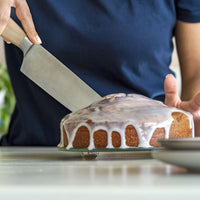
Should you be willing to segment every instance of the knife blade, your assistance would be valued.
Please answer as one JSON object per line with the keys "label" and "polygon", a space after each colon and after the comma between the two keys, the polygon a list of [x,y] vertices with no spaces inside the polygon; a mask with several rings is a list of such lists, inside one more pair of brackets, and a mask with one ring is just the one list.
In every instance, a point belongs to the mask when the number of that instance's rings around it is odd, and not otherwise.
{"label": "knife blade", "polygon": [[34,45],[28,38],[23,30],[10,18],[8,23],[2,34],[1,33],[2,37],[9,41],[18,47],[23,51],[24,55],[22,65],[20,71],[26,75],[30,79],[39,86],[50,95],[67,108],[73,112],[80,109],[85,107],[96,101],[100,100],[102,97],[75,74],[55,57],[40,45]]}

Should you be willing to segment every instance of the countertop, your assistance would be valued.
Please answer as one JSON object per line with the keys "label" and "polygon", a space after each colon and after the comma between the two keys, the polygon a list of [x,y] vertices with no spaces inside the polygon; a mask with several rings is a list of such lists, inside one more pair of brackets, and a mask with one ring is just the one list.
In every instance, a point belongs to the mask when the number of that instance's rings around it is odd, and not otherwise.
{"label": "countertop", "polygon": [[58,151],[57,148],[43,147],[0,147],[0,200],[21,199],[19,200],[28,199],[74,199],[96,199],[94,200],[103,199],[140,199],[138,200],[147,199],[183,199],[200,199],[200,174],[190,173],[185,169],[170,165],[150,158],[150,152],[111,153],[100,153],[96,160],[88,161],[83,159],[79,153]]}

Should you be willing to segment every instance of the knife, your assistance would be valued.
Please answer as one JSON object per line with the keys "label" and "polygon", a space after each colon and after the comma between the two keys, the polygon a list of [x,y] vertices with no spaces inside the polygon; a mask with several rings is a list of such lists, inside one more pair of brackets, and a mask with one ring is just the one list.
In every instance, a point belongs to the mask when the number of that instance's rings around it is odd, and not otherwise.
{"label": "knife", "polygon": [[34,82],[50,95],[67,108],[73,112],[89,105],[92,103],[101,99],[101,96],[90,87],[55,57],[40,45],[34,45],[28,38],[24,31],[10,18],[8,23],[1,36],[15,45],[20,48],[23,52],[24,56],[22,64],[20,71],[26,75],[30,79]]}

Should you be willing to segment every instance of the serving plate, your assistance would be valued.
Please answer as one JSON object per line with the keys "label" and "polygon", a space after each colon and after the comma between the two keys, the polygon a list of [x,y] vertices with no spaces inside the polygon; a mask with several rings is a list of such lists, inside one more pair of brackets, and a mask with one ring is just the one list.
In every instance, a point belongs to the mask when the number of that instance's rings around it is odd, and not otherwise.
{"label": "serving plate", "polygon": [[197,138],[180,138],[166,139],[162,139],[158,140],[158,141],[164,149],[156,151],[152,151],[152,158],[157,159],[167,163],[186,168],[191,171],[196,171],[200,172],[200,137],[195,137]]}
{"label": "serving plate", "polygon": [[200,150],[200,137],[195,137],[197,138],[185,138],[163,139],[158,140],[158,141],[161,145],[163,147],[166,149],[181,150]]}
{"label": "serving plate", "polygon": [[162,149],[162,147],[152,147],[144,148],[140,147],[130,148],[121,149],[123,148],[98,148],[90,150],[86,148],[82,149],[74,148],[67,149],[62,147],[58,147],[59,150],[62,151],[80,152],[92,152],[90,153],[95,152],[93,153],[98,152],[96,153],[101,152],[124,152],[139,151],[150,151],[155,150]]}
{"label": "serving plate", "polygon": [[152,151],[152,157],[155,159],[157,159],[167,163],[171,164],[188,169],[190,171],[200,172],[200,151],[198,150],[166,150],[168,149],[164,150]]}
{"label": "serving plate", "polygon": [[57,148],[61,151],[74,152],[79,152],[82,156],[83,159],[88,160],[93,160],[97,158],[98,155],[98,159],[109,160],[118,159],[116,160],[129,159],[152,159],[151,155],[151,151],[154,150],[163,149],[160,147],[151,147],[145,148],[139,147],[122,149],[120,148],[102,148],[94,149],[90,150],[86,148],[85,149],[81,149],[73,148],[68,149],[60,147]]}

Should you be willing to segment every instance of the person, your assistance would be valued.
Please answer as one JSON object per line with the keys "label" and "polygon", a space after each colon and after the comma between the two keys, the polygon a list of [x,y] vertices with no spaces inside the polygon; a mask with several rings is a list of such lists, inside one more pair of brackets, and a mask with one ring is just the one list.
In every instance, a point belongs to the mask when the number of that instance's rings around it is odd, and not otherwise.
{"label": "person", "polygon": [[[161,1],[153,0],[114,0],[110,1],[104,0],[61,0],[57,1],[51,0],[42,1],[38,0],[0,0],[0,34],[4,29],[10,16],[18,23],[21,23],[29,38],[34,44],[40,44],[42,39],[42,45],[102,96],[113,93],[139,93],[154,99],[162,101],[168,105],[183,109],[192,113],[195,121],[196,136],[200,136],[200,69],[200,1],[194,0],[165,0]],[[5,49],[8,69],[16,98],[16,104],[11,121],[8,134],[1,139],[1,145],[58,145],[60,136],[60,129],[59,124],[64,115],[69,114],[68,110],[37,86],[20,72],[20,68],[23,57],[22,52],[12,44],[6,44]],[[182,97],[178,97],[176,80],[169,66],[173,49],[172,39],[175,35],[181,68],[182,80]]]}

